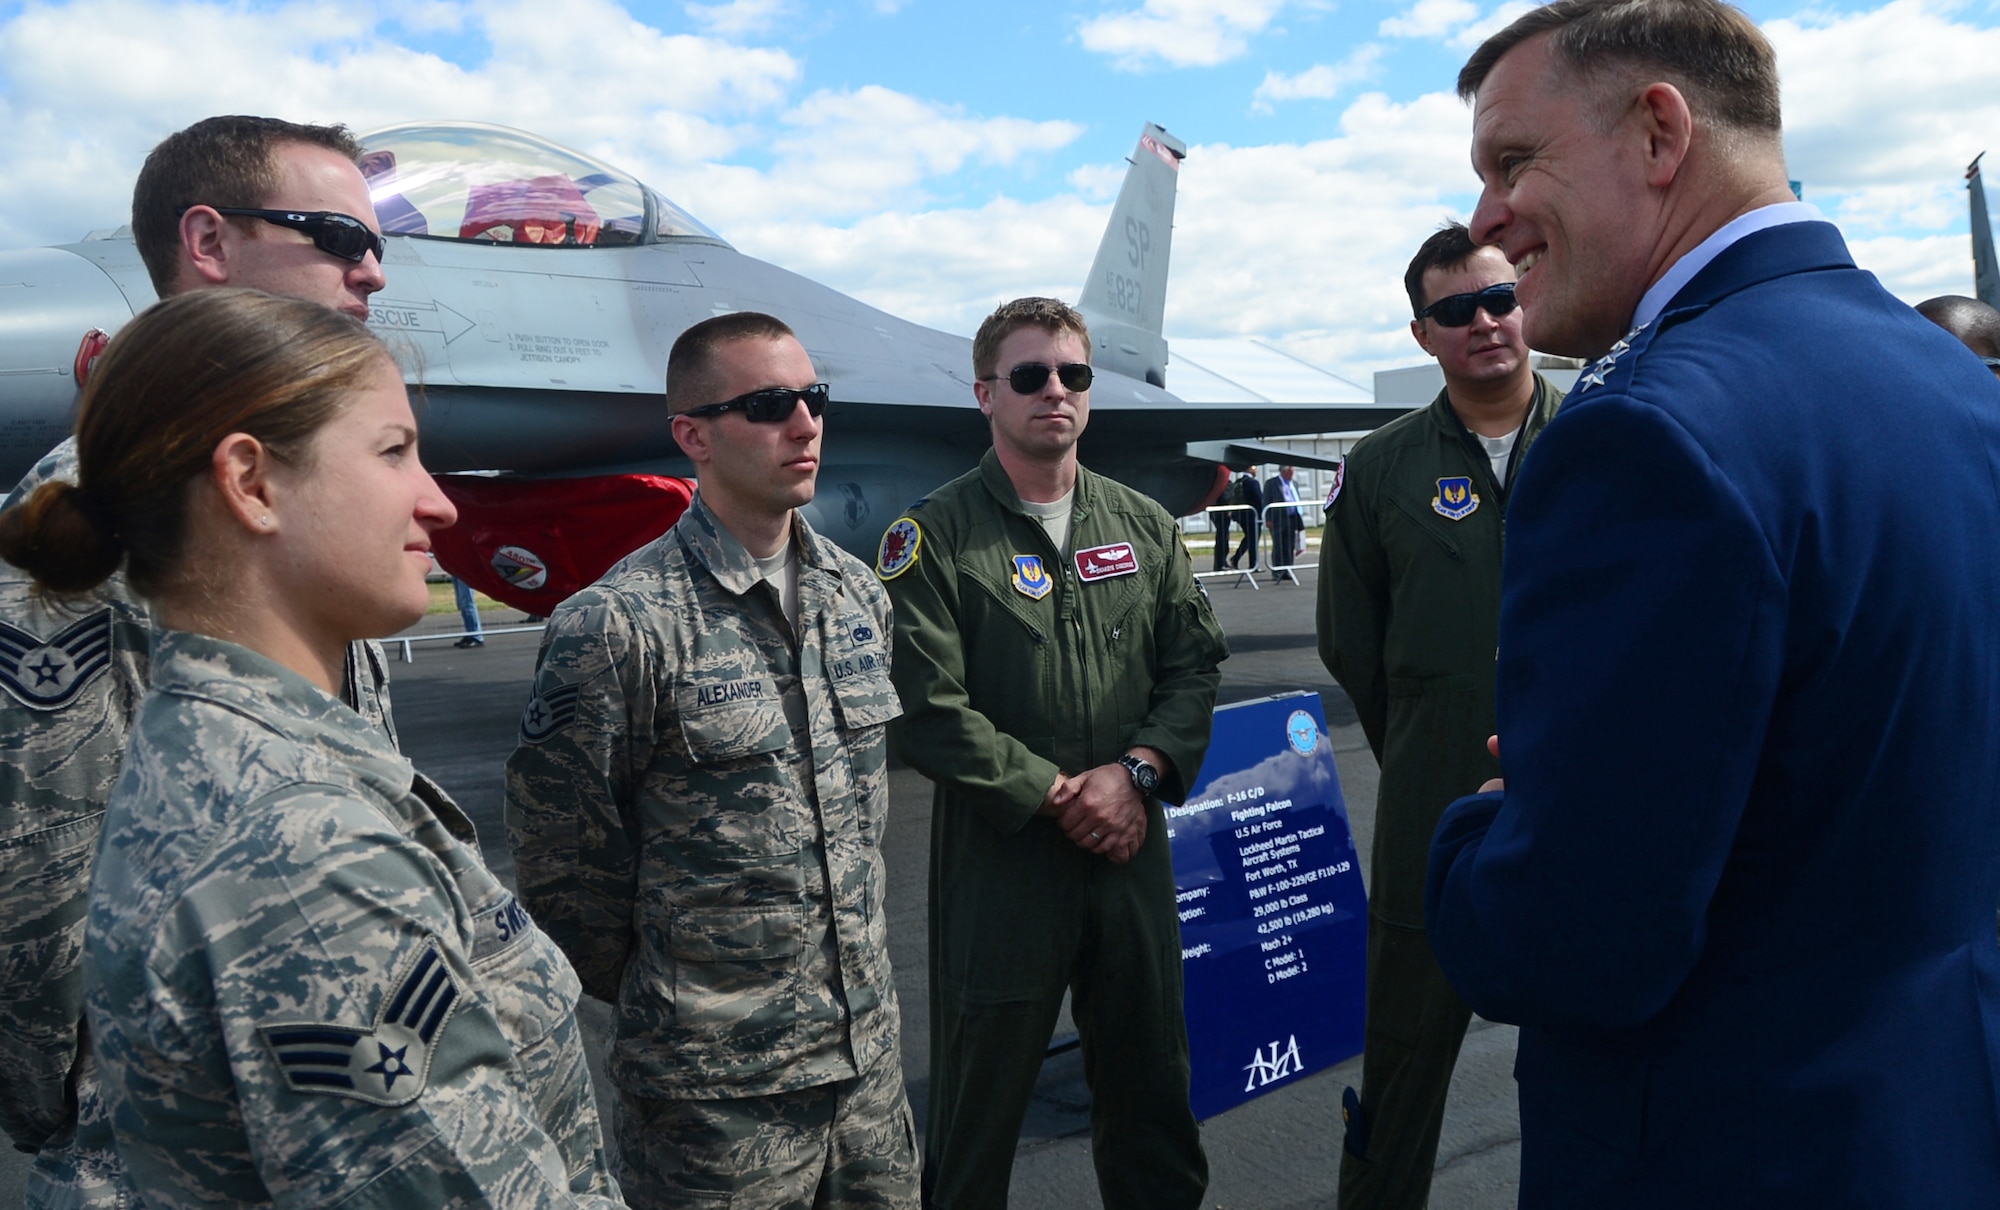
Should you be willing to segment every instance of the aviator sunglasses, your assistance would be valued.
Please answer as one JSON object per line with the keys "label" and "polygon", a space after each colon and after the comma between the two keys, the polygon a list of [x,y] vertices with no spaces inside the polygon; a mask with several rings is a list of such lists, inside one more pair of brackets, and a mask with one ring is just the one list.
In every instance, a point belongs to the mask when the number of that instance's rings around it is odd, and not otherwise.
{"label": "aviator sunglasses", "polygon": [[[1014,393],[1022,395],[1032,395],[1042,390],[1052,372],[1056,374],[1065,390],[1079,392],[1089,389],[1093,380],[1093,371],[1089,364],[1072,362],[1055,366],[1039,363],[1023,363],[1012,368],[1005,377]],[[1001,375],[988,376],[987,381],[997,381]]]}
{"label": "aviator sunglasses", "polygon": [[1473,321],[1476,310],[1483,308],[1495,319],[1505,316],[1518,306],[1514,283],[1503,282],[1485,288],[1477,292],[1456,294],[1440,298],[1417,312],[1417,319],[1432,318],[1443,327],[1452,328],[1465,327]]}
{"label": "aviator sunglasses", "polygon": [[681,414],[692,417],[714,417],[732,410],[741,410],[749,421],[759,423],[781,423],[790,419],[800,401],[804,402],[810,416],[816,418],[821,416],[828,402],[830,389],[827,383],[819,382],[805,388],[766,388],[713,404],[690,409]]}
{"label": "aviator sunglasses", "polygon": [[[358,263],[372,250],[380,263],[387,247],[384,239],[359,219],[343,213],[230,207],[212,207],[217,213],[227,216],[255,218],[307,234],[316,248],[338,258]],[[180,213],[184,214],[189,207],[183,207]]]}

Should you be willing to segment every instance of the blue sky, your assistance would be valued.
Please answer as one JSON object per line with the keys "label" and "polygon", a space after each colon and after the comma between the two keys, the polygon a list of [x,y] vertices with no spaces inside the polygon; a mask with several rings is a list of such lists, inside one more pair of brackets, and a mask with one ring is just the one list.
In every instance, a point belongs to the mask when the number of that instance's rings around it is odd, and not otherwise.
{"label": "blue sky", "polygon": [[[1450,91],[1468,49],[1520,9],[1494,0],[1026,0],[997,7],[936,0],[720,0],[711,4],[422,0],[69,0],[0,7],[0,249],[62,241],[120,222],[139,159],[164,133],[211,112],[244,111],[367,127],[423,118],[472,118],[530,129],[628,167],[745,249],[918,321],[965,333],[1000,298],[1036,291],[1075,296],[1141,122],[1158,121],[1192,146],[1180,187],[1168,336],[1259,336],[1352,378],[1417,359],[1399,299],[1401,266],[1421,236],[1474,200],[1465,147],[1470,115]],[[1792,174],[1847,232],[1859,260],[1908,300],[1971,289],[1962,169],[2000,130],[2000,0],[1900,0],[1815,5],[1765,0],[1747,6],[1779,48]]]}

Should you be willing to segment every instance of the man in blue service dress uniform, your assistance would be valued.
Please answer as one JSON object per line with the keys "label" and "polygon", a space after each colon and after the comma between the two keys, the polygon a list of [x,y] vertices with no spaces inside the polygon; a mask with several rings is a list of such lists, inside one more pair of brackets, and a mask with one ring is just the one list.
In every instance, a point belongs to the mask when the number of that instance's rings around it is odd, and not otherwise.
{"label": "man in blue service dress uniform", "polygon": [[1744,14],[1710,0],[1563,0],[1529,13],[1480,47],[1460,76],[1461,95],[1476,100],[1472,161],[1485,186],[1470,228],[1516,263],[1531,346],[1596,359],[1537,442],[1510,503],[1499,644],[1498,719],[1505,788],[1454,803],[1438,827],[1427,890],[1427,922],[1439,964],[1480,1015],[1521,1024],[1517,1069],[1523,1138],[1522,1207],[1968,1208],[2000,1207],[2000,958],[1991,923],[2000,892],[2000,525],[2000,384],[1852,262],[1838,232],[1787,191],[1773,50]]}

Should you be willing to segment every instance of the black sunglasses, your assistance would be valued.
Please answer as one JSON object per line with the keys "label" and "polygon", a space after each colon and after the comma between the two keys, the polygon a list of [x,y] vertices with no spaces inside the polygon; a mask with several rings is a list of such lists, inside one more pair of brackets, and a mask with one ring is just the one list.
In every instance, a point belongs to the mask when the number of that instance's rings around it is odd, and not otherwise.
{"label": "black sunglasses", "polygon": [[810,416],[816,418],[821,416],[828,402],[830,389],[827,383],[819,382],[805,388],[768,388],[752,392],[721,402],[691,409],[681,414],[692,417],[714,417],[732,410],[741,410],[749,421],[759,423],[783,423],[792,417],[799,402],[803,401]]}
{"label": "black sunglasses", "polygon": [[1503,282],[1485,288],[1477,292],[1456,294],[1440,298],[1417,312],[1417,319],[1432,318],[1442,326],[1449,328],[1464,327],[1472,322],[1478,309],[1484,308],[1495,320],[1510,313],[1518,306],[1514,283]]}
{"label": "black sunglasses", "polygon": [[280,210],[256,208],[213,207],[220,215],[253,218],[306,233],[319,250],[339,258],[358,263],[370,252],[374,252],[379,263],[384,257],[386,246],[384,239],[361,220],[341,212]]}
{"label": "black sunglasses", "polygon": [[[1005,376],[1013,392],[1023,395],[1032,395],[1042,390],[1052,372],[1056,374],[1065,390],[1076,392],[1087,390],[1093,382],[1093,372],[1090,364],[1072,362],[1055,366],[1039,363],[1023,363],[1012,368]],[[997,381],[1001,376],[989,376],[988,381]]]}

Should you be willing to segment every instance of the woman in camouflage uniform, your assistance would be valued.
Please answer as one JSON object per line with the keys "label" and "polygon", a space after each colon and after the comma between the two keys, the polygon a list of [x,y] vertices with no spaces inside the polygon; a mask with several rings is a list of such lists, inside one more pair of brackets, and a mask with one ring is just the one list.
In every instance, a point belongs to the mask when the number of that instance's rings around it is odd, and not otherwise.
{"label": "woman in camouflage uniform", "polygon": [[50,483],[0,521],[0,552],[55,591],[88,589],[123,563],[161,628],[120,782],[107,809],[84,946],[87,1006],[119,1152],[133,1187],[152,1204],[615,1205],[574,1011],[580,986],[568,963],[481,862],[469,820],[337,695],[348,642],[395,632],[425,612],[428,536],[455,515],[417,459],[415,424],[395,362],[360,322],[312,304],[239,290],[182,295],[147,310],[113,340],[84,394],[78,429],[80,483]]}

